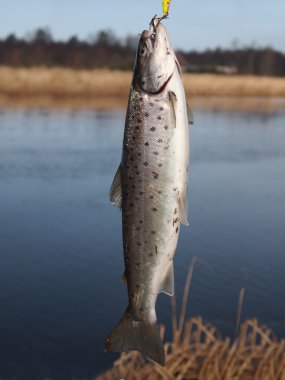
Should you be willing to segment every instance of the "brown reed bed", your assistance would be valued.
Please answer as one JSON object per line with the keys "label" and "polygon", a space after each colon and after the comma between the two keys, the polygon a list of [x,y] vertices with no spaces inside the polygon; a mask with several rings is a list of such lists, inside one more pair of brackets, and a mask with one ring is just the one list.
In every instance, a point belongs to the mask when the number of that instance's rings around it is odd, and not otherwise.
{"label": "brown reed bed", "polygon": [[[137,352],[122,353],[111,369],[102,375],[98,376],[96,380],[116,380],[120,379],[131,380],[285,380],[285,340],[278,340],[271,329],[261,324],[255,319],[250,319],[239,325],[244,289],[240,294],[237,311],[236,328],[236,336],[234,340],[228,337],[223,337],[216,328],[199,317],[193,317],[186,321],[185,316],[189,294],[190,285],[195,263],[195,258],[190,268],[185,286],[181,313],[178,322],[176,316],[176,305],[174,297],[172,302],[173,318],[172,322],[173,330],[173,337],[171,342],[165,343],[166,365],[163,367],[145,358]],[[162,325],[161,334],[163,339],[165,330]]]}
{"label": "brown reed bed", "polygon": [[[21,105],[31,107],[47,106],[54,107],[92,108],[101,109],[126,108],[132,73],[106,69],[98,70],[77,70],[58,68],[18,68],[0,67],[0,104],[6,106]],[[183,76],[187,98],[194,107],[207,108],[219,108],[248,110],[253,109],[262,109],[269,110],[284,109],[285,99],[285,78],[258,77],[252,76],[222,76],[203,74],[185,74]]]}

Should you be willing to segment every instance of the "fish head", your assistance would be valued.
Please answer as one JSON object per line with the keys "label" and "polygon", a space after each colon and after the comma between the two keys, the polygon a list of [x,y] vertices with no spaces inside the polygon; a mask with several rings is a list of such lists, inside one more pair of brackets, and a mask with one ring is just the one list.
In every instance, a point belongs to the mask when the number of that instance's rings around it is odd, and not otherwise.
{"label": "fish head", "polygon": [[138,47],[134,80],[136,85],[145,92],[154,94],[162,92],[164,88],[174,72],[176,64],[176,57],[174,52],[171,47],[167,31],[159,18],[153,18],[150,24],[150,28],[142,33]]}

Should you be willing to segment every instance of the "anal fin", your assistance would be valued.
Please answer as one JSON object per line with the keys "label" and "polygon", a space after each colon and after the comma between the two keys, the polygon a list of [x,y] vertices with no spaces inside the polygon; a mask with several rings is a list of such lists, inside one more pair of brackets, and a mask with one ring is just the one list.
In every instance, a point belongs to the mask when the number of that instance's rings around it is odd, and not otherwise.
{"label": "anal fin", "polygon": [[161,290],[160,291],[170,296],[173,296],[174,294],[174,274],[173,261],[169,266],[169,267],[166,274],[161,286]]}
{"label": "anal fin", "polygon": [[188,201],[187,192],[184,192],[186,193],[180,195],[178,201],[179,212],[180,218],[181,223],[185,225],[189,226],[188,215]]}

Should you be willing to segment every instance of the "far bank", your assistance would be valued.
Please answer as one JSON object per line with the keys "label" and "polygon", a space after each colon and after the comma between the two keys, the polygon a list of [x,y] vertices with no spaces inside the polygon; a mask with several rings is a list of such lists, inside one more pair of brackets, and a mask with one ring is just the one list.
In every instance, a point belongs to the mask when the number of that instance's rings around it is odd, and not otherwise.
{"label": "far bank", "polygon": [[[18,68],[0,67],[0,105],[7,106],[16,105],[39,106],[53,106],[92,107],[100,109],[111,108],[122,108],[126,106],[132,76],[131,72],[104,69],[100,70],[77,70],[57,68]],[[184,73],[183,78],[186,94],[189,102],[200,108],[217,108],[250,109],[262,107],[269,109],[277,109],[284,108],[285,98],[285,78],[249,76],[233,76],[202,74],[192,74]]]}

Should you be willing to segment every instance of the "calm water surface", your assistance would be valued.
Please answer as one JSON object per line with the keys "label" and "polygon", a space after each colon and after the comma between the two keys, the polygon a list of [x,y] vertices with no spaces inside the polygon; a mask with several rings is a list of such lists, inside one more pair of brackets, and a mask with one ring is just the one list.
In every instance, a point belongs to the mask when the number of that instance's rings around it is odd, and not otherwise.
{"label": "calm water surface", "polygon": [[[124,119],[124,112],[66,111],[58,112],[45,110],[0,110],[0,379],[88,379],[111,365],[117,355],[102,352],[104,337],[119,319],[126,306],[126,289],[121,280],[123,269],[120,214],[108,201],[109,188],[120,159]],[[180,300],[187,270],[193,256],[199,257],[193,278],[188,315],[201,315],[218,326],[223,333],[231,335],[238,294],[241,287],[247,288],[242,319],[254,316],[271,326],[280,336],[285,337],[285,117],[282,113],[271,116],[256,114],[201,111],[195,110],[195,127],[191,128],[191,183],[189,197],[189,215],[191,228],[182,228],[175,261],[175,277],[178,300]],[[158,319],[169,326],[170,318],[170,298],[161,294],[158,303]]]}

